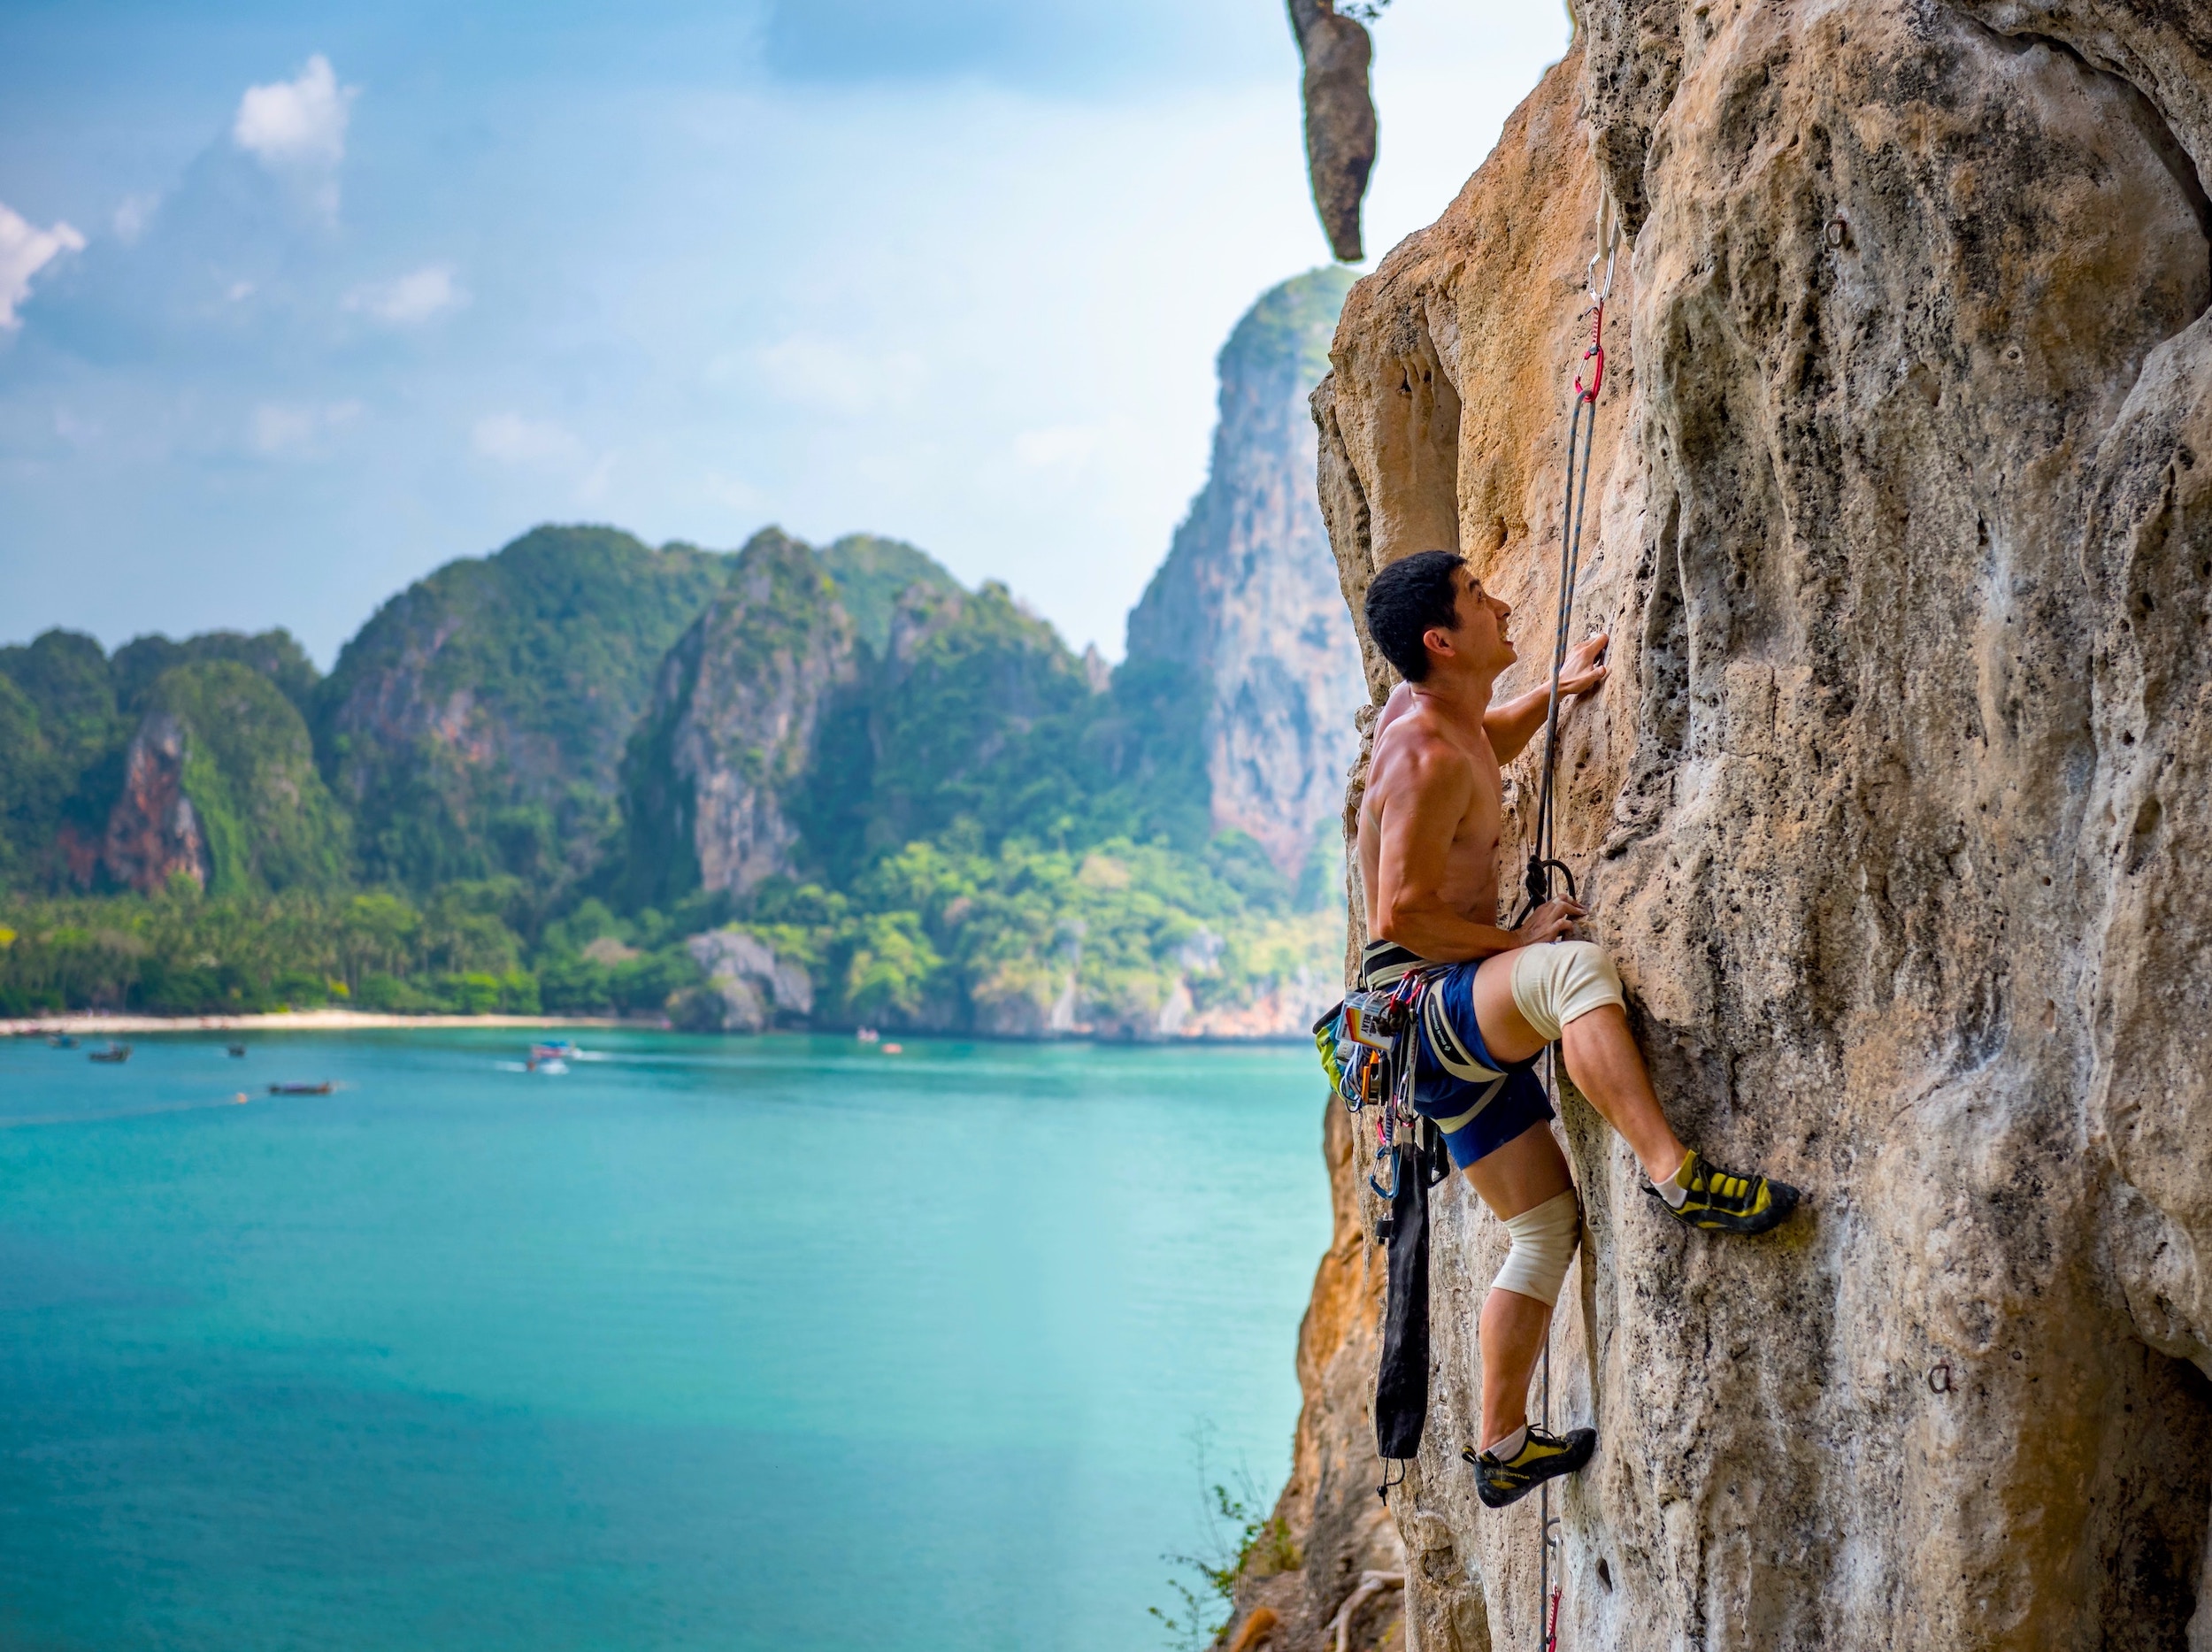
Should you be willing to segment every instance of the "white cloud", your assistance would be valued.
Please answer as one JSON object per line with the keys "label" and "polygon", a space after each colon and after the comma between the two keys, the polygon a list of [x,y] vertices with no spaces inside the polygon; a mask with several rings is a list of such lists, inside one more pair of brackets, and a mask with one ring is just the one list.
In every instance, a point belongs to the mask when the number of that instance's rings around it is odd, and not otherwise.
{"label": "white cloud", "polygon": [[16,308],[28,296],[32,278],[52,260],[65,253],[82,250],[86,244],[84,236],[66,222],[57,221],[50,229],[38,229],[6,205],[0,203],[0,331],[13,331],[22,325]]}
{"label": "white cloud", "polygon": [[333,168],[342,161],[350,104],[357,89],[339,88],[329,59],[316,53],[295,81],[250,87],[243,96],[232,128],[234,143],[273,168],[307,165]]}
{"label": "white cloud", "polygon": [[342,302],[346,311],[361,312],[393,327],[419,326],[442,312],[467,304],[470,295],[457,284],[450,266],[431,265],[385,282],[367,284],[350,292]]}
{"label": "white cloud", "polygon": [[111,219],[112,228],[118,239],[127,246],[135,243],[149,225],[160,202],[159,195],[152,193],[134,193],[126,196],[117,206]]}
{"label": "white cloud", "polygon": [[226,296],[231,303],[240,303],[252,296],[257,290],[257,284],[250,280],[241,280],[232,283],[226,290]]}
{"label": "white cloud", "polygon": [[354,420],[364,410],[359,401],[349,400],[322,404],[262,403],[254,410],[250,424],[250,438],[255,449],[267,457],[296,457],[314,451],[322,437]]}
{"label": "white cloud", "polygon": [[476,422],[472,431],[472,445],[479,455],[505,464],[521,465],[573,465],[586,458],[584,444],[572,433],[554,421],[532,419],[510,412],[486,416]]}
{"label": "white cloud", "polygon": [[320,53],[312,56],[296,80],[250,87],[242,97],[231,130],[235,145],[256,158],[266,170],[302,188],[317,209],[334,217],[338,203],[337,171],[342,161],[350,106],[358,88],[340,87],[329,60]]}
{"label": "white cloud", "polygon": [[754,355],[754,366],[770,388],[787,402],[834,412],[855,413],[910,403],[921,389],[927,373],[923,357],[910,350],[874,353],[841,341],[801,334],[759,350]]}

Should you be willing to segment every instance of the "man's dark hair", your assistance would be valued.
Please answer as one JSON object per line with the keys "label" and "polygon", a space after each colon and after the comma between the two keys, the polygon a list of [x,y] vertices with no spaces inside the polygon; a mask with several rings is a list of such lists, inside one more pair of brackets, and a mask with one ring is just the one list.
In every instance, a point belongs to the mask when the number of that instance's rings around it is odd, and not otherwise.
{"label": "man's dark hair", "polygon": [[1423,636],[1432,627],[1451,628],[1456,622],[1457,574],[1465,564],[1455,551],[1434,549],[1414,553],[1388,565],[1375,575],[1365,595],[1364,609],[1369,634],[1381,653],[1406,680],[1418,683],[1426,677],[1430,665]]}

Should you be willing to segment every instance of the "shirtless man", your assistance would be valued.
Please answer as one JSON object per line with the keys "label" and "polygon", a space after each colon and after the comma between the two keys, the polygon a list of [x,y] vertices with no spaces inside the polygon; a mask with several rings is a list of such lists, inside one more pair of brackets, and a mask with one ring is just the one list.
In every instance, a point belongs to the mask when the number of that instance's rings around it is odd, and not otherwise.
{"label": "shirtless man", "polygon": [[[1595,1449],[1593,1429],[1555,1437],[1526,1424],[1526,1393],[1580,1229],[1579,1206],[1534,1062],[1550,1041],[1561,1043],[1569,1076],[1635,1153],[1662,1207],[1694,1227],[1755,1234],[1782,1222],[1799,1198],[1788,1185],[1722,1171],[1684,1147],[1665,1119],[1627,1024],[1617,974],[1601,949],[1573,937],[1584,909],[1570,899],[1546,902],[1515,931],[1497,927],[1502,764],[1514,758],[1545,724],[1549,685],[1493,706],[1494,683],[1517,657],[1506,634],[1509,606],[1484,590],[1455,553],[1427,550],[1399,560],[1377,573],[1364,602],[1370,636],[1404,680],[1378,720],[1356,845],[1371,938],[1361,964],[1364,984],[1379,987],[1424,964],[1448,964],[1420,997],[1416,1109],[1435,1124],[1475,1192],[1508,1228],[1512,1248],[1481,1310],[1482,1450],[1467,1449],[1485,1504],[1502,1508],[1544,1480],[1581,1468]],[[1605,680],[1603,634],[1571,650],[1560,677],[1562,696],[1593,694]]]}

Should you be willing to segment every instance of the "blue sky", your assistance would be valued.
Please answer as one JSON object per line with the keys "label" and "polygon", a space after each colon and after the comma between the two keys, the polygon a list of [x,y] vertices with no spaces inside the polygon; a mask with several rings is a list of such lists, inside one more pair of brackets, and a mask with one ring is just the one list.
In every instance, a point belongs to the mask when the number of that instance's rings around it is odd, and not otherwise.
{"label": "blue sky", "polygon": [[[538,521],[610,521],[648,537],[730,547],[770,520],[813,539],[863,529],[914,540],[967,579],[1002,578],[1072,639],[1118,655],[1123,621],[1202,477],[1212,414],[1211,355],[1258,292],[1327,256],[1304,189],[1294,49],[1279,0],[730,1],[644,6],[388,3],[0,4],[0,642],[62,623],[116,643],[141,632],[288,625],[324,664],[383,598],[449,558],[487,552]],[[1567,42],[1565,14],[1549,1],[1399,0],[1377,27],[1383,154],[1369,203],[1371,250],[1432,219],[1492,144],[1506,112]]]}

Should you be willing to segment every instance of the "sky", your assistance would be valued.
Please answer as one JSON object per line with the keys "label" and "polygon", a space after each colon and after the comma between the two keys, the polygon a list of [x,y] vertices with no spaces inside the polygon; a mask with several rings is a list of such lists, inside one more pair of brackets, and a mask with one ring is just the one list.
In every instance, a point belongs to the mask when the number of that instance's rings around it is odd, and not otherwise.
{"label": "sky", "polygon": [[[541,521],[589,521],[727,549],[768,522],[817,542],[862,530],[913,541],[970,582],[999,578],[1079,646],[1119,657],[1124,622],[1203,478],[1214,411],[1213,354],[1260,292],[1329,257],[1305,188],[1296,51],[1280,0],[718,0],[626,5],[449,0],[0,0],[0,643],[60,624],[115,644],[143,633],[288,626],[323,665],[384,599],[452,557],[486,554]],[[1492,146],[1506,115],[1569,41],[1556,0],[1395,0],[1374,27],[1381,151],[1365,215],[1373,255],[1434,219]]]}

